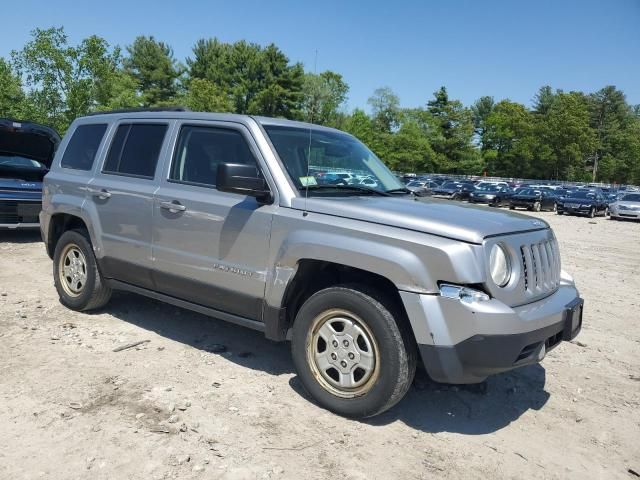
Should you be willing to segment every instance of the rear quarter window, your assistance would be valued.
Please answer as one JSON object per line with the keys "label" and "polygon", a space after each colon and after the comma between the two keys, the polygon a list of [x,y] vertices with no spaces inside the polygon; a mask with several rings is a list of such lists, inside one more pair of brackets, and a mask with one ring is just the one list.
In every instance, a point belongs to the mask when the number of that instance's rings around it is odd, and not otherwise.
{"label": "rear quarter window", "polygon": [[117,174],[151,179],[153,178],[161,149],[167,129],[167,124],[120,124],[114,137],[106,160],[103,169],[103,173]]}
{"label": "rear quarter window", "polygon": [[61,161],[61,167],[65,168],[88,171],[92,169],[95,158],[107,127],[107,124],[85,124],[77,127],[73,133],[71,138],[66,148]]}

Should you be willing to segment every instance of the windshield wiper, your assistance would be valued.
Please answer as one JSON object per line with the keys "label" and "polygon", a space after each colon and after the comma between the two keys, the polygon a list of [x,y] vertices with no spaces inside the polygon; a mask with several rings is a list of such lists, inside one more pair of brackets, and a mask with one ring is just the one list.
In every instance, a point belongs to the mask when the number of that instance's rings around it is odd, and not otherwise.
{"label": "windshield wiper", "polygon": [[329,189],[336,190],[347,190],[376,195],[383,196],[392,196],[387,192],[381,191],[369,188],[356,185],[335,185],[324,184],[320,185],[309,185],[301,188],[301,190],[306,190],[304,189],[313,190]]}

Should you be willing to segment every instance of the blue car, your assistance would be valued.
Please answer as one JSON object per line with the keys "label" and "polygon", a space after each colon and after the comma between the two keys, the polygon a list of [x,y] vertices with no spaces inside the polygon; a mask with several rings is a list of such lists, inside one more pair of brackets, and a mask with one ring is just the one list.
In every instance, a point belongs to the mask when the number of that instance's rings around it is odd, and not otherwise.
{"label": "blue car", "polygon": [[43,125],[4,118],[0,118],[0,229],[35,228],[39,227],[38,216],[41,209],[42,195],[42,180],[48,171],[61,138],[55,130]]}

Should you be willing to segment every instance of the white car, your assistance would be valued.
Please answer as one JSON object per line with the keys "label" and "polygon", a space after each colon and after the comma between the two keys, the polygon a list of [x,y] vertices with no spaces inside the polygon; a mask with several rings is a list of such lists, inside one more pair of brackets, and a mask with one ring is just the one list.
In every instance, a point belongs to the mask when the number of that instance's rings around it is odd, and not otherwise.
{"label": "white car", "polygon": [[618,200],[609,206],[610,217],[613,219],[631,219],[640,220],[640,192],[626,193]]}

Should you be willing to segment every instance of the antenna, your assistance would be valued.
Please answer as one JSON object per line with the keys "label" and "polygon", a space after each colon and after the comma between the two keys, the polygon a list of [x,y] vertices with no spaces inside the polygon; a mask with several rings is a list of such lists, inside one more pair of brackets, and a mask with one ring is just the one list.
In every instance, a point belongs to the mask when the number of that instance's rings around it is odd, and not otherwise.
{"label": "antenna", "polygon": [[[303,212],[304,217],[308,216],[307,205],[309,186],[310,167],[311,155],[312,133],[312,129],[310,125],[309,130],[309,138],[307,158],[307,169],[305,181],[305,198]],[[315,52],[314,65],[314,75],[317,75],[317,67],[318,51],[316,48]],[[309,124],[313,123],[314,106],[312,104],[312,108],[310,109],[310,113]]]}

